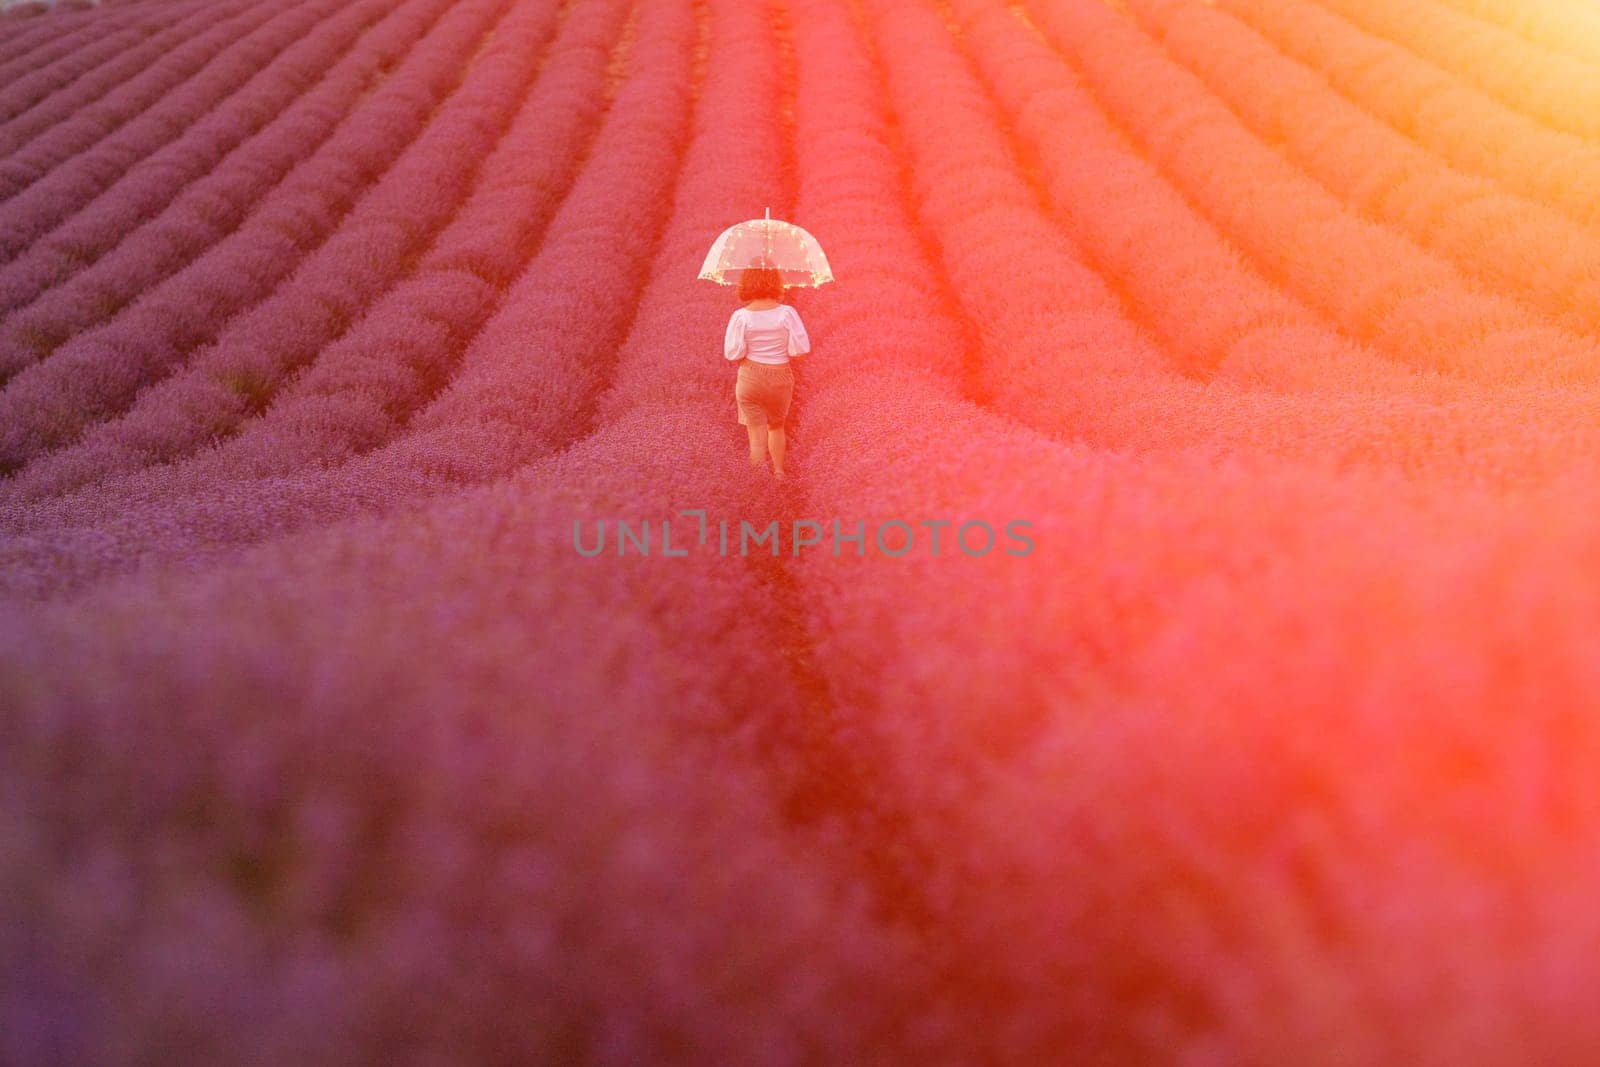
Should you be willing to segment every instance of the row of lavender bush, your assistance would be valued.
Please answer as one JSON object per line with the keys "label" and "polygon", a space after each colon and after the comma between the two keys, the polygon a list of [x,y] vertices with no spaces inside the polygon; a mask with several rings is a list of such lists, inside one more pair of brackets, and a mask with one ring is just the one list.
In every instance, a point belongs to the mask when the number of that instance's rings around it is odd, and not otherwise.
{"label": "row of lavender bush", "polygon": [[[173,22],[178,15],[193,8],[178,4],[128,8],[106,13],[105,17],[64,22],[54,19],[36,26],[57,32],[11,32],[0,46],[0,83],[7,87],[6,97],[0,106],[0,133],[10,128],[16,118],[35,108],[52,93],[90,71],[105,60]],[[42,125],[49,124],[48,112],[31,121]]]}
{"label": "row of lavender bush", "polygon": [[[167,95],[185,84],[213,59],[273,18],[274,10],[237,0],[231,3],[197,6],[193,14],[132,47],[122,50],[46,103],[58,105],[60,119],[31,137],[1,141],[5,158],[0,164],[0,196],[10,225],[27,224],[27,215],[18,205],[32,205],[34,210],[49,212],[60,202],[39,192],[39,180],[67,164],[68,179],[62,179],[62,192],[114,178],[120,161],[133,161],[146,144],[160,145],[175,129],[153,129],[141,121],[148,112],[183,97]],[[0,253],[7,260],[27,242],[6,235]]]}
{"label": "row of lavender bush", "polygon": [[237,229],[176,272],[140,292],[128,306],[105,323],[77,335],[14,377],[0,394],[0,465],[15,467],[35,455],[75,438],[86,426],[122,409],[138,392],[182,365],[193,351],[212,341],[230,319],[272,295],[299,263],[329,240],[357,200],[393,165],[467,73],[466,59],[504,14],[508,0],[471,0],[454,6],[436,28],[314,154],[302,160]]}
{"label": "row of lavender bush", "polygon": [[[191,558],[349,514],[403,508],[413,500],[495,476],[575,439],[590,422],[595,396],[608,382],[593,353],[613,350],[627,338],[643,281],[650,275],[651,244],[640,236],[660,232],[683,150],[695,25],[686,4],[644,8],[628,72],[594,142],[588,162],[551,220],[539,248],[465,353],[451,388],[435,397],[440,413],[415,422],[415,430],[352,462],[341,462],[361,439],[338,420],[284,419],[268,430],[191,463],[134,474],[114,490],[88,490],[51,501],[6,508],[7,526],[31,530],[7,545],[9,589],[34,593],[66,589],[147,560]],[[280,439],[286,456],[311,456],[304,469],[272,460]],[[474,408],[459,401],[468,392],[505,405]],[[585,308],[585,315],[547,313],[550,308]],[[364,384],[348,395],[349,405],[362,404]],[[263,465],[273,476],[244,480]],[[169,536],[176,526],[190,531],[184,540]]]}
{"label": "row of lavender bush", "polygon": [[1366,32],[1334,12],[1307,0],[1221,0],[1220,7],[1246,22],[1286,54],[1315,69],[1342,94],[1459,169],[1488,176],[1507,187],[1554,206],[1576,220],[1592,225],[1600,216],[1600,145],[1573,133],[1548,127],[1497,100],[1463,77],[1429,63],[1399,44]]}
{"label": "row of lavender bush", "polygon": [[383,176],[358,198],[325,242],[307,256],[269,296],[222,325],[211,342],[195,350],[163,380],[140,391],[126,412],[87,428],[72,445],[45,458],[47,472],[88,459],[93,474],[115,473],[148,463],[170,461],[211,440],[229,435],[242,420],[267,408],[287,378],[311,363],[366,316],[374,302],[414,273],[422,257],[471,192],[480,167],[502,137],[530,85],[556,27],[559,5],[543,2],[515,7],[474,59],[470,72]]}
{"label": "row of lavender bush", "polygon": [[1600,236],[1574,225],[1564,214],[1476,175],[1462,174],[1330,89],[1320,75],[1283,56],[1271,43],[1223,11],[1161,0],[1137,0],[1128,7],[1171,56],[1196,74],[1262,139],[1274,144],[1301,169],[1357,211],[1445,257],[1489,290],[1521,298],[1546,318],[1581,333],[1595,334],[1600,326]]}
{"label": "row of lavender bush", "polygon": [[[1326,6],[1373,32],[1397,42],[1427,61],[1466,77],[1481,88],[1546,125],[1591,139],[1600,138],[1600,87],[1596,83],[1597,64],[1531,42],[1511,32],[1431,0],[1412,0],[1399,4],[1370,0],[1322,0]],[[1492,54],[1492,63],[1483,59]]]}
{"label": "row of lavender bush", "polygon": [[1088,0],[1029,7],[1035,23],[1091,84],[1105,107],[1242,247],[1285,279],[1291,290],[1332,318],[1344,331],[1405,363],[1498,382],[1529,380],[1550,383],[1593,380],[1600,367],[1595,340],[1544,324],[1520,303],[1473,286],[1455,267],[1394,231],[1364,219],[1258,139],[1189,72],[1180,68],[1124,16]]}
{"label": "row of lavender bush", "polygon": [[[111,317],[143,291],[181,268],[234,231],[292,169],[313,155],[440,16],[442,0],[415,0],[391,9],[390,14],[345,57],[325,71],[314,88],[288,106],[202,176],[190,180],[186,170],[174,182],[170,168],[186,155],[187,136],[172,147],[178,159],[151,157],[149,169],[134,168],[126,177],[0,270],[0,306],[10,312],[0,324],[0,374],[9,377],[72,337]],[[157,191],[167,198],[160,211],[131,221],[128,208],[142,208]],[[306,43],[320,42],[322,34],[314,34]]]}

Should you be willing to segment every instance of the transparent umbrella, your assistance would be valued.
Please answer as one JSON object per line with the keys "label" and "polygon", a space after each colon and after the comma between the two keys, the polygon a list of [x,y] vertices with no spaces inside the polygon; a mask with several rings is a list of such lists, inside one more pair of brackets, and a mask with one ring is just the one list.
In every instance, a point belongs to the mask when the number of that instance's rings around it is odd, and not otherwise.
{"label": "transparent umbrella", "polygon": [[764,218],[747,220],[736,224],[723,231],[712,244],[698,277],[727,285],[737,284],[744,270],[760,268],[778,269],[785,285],[799,287],[816,287],[834,280],[831,269],[820,245],[810,233],[795,224],[772,218],[768,207]]}

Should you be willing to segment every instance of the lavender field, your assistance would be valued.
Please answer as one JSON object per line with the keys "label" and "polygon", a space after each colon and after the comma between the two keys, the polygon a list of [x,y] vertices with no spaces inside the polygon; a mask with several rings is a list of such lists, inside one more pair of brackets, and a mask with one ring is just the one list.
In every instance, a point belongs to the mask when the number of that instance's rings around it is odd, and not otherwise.
{"label": "lavender field", "polygon": [[[0,5],[0,1063],[1371,1064],[1591,1064],[1600,1050],[1600,330],[1600,16],[1582,0],[111,0]],[[721,343],[735,295],[695,276],[720,231],[768,210],[817,236],[837,281],[789,293],[815,348],[796,363],[787,479],[749,464]],[[741,525],[779,535],[741,552]]]}

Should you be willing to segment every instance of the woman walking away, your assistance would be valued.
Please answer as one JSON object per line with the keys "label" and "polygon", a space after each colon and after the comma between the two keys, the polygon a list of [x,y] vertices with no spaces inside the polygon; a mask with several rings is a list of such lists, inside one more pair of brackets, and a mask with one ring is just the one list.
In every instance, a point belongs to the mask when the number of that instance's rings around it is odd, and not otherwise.
{"label": "woman walking away", "polygon": [[770,451],[775,479],[784,479],[785,421],[792,396],[794,379],[790,359],[810,352],[810,341],[796,309],[781,302],[786,287],[778,269],[752,268],[742,271],[738,285],[738,297],[742,305],[733,312],[726,331],[724,350],[727,360],[739,362],[735,391],[739,422],[748,428],[751,466],[761,466]]}

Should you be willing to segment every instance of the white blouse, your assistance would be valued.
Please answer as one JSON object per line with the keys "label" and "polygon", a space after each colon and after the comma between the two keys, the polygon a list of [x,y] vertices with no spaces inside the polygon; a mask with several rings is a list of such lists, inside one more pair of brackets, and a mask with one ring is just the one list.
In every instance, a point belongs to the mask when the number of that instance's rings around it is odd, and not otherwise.
{"label": "white blouse", "polygon": [[726,331],[724,351],[726,358],[732,362],[746,357],[753,362],[769,364],[784,364],[792,357],[810,352],[809,338],[797,311],[791,305],[781,304],[773,308],[754,310],[741,306],[732,313]]}

